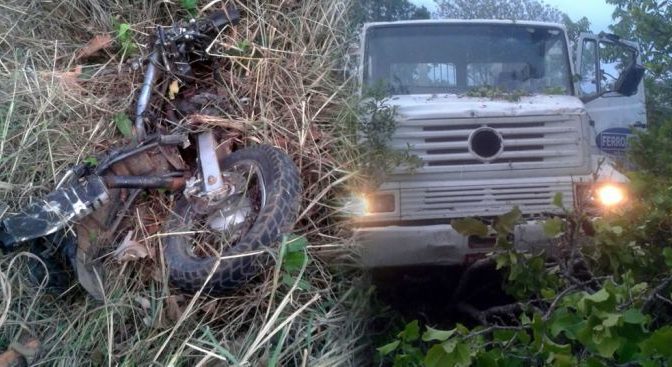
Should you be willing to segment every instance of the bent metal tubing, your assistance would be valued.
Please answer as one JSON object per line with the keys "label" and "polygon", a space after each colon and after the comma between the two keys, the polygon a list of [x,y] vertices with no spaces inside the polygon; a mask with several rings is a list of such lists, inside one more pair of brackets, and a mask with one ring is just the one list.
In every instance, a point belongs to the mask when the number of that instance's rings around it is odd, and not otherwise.
{"label": "bent metal tubing", "polygon": [[137,102],[135,121],[135,127],[136,137],[138,141],[142,141],[146,136],[146,132],[144,124],[144,114],[147,109],[153,88],[157,78],[158,74],[156,65],[159,61],[159,54],[157,51],[153,51],[150,55],[148,60],[148,64],[143,83]]}

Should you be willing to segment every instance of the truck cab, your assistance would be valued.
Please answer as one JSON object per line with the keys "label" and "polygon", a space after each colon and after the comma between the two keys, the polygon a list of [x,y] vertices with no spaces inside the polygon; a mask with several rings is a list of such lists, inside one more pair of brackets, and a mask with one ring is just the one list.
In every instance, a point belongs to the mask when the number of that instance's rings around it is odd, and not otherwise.
{"label": "truck cab", "polygon": [[359,68],[360,84],[365,88],[382,82],[390,93],[386,103],[396,108],[397,128],[390,142],[392,148],[407,149],[421,161],[421,166],[412,170],[398,167],[377,190],[364,198],[367,211],[356,219],[356,238],[362,249],[363,264],[368,267],[431,265],[459,265],[473,260],[492,250],[496,236],[484,238],[460,235],[451,225],[453,219],[477,217],[486,223],[518,206],[524,218],[512,233],[514,245],[523,250],[549,246],[549,241],[542,228],[544,218],[562,210],[552,203],[560,192],[564,207],[571,208],[588,199],[598,210],[620,205],[627,199],[623,186],[628,180],[615,167],[614,162],[622,158],[633,128],[646,127],[642,68],[639,62],[637,45],[612,35],[582,34],[574,51],[563,25],[549,23],[495,20],[432,20],[376,23],[366,24],[363,29]]}

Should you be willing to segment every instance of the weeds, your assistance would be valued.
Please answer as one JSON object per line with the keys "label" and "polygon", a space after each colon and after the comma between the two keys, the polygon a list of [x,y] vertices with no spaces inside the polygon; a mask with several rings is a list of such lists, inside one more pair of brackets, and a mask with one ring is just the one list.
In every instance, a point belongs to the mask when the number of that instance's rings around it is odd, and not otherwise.
{"label": "weeds", "polygon": [[189,15],[193,17],[197,16],[198,13],[197,0],[180,0],[180,4],[184,10],[186,10],[189,14]]}
{"label": "weeds", "polygon": [[412,170],[420,166],[422,162],[418,157],[410,153],[411,147],[400,148],[393,145],[392,138],[397,128],[398,115],[396,106],[389,100],[388,89],[383,83],[365,90],[361,97],[354,97],[350,105],[354,107],[346,111],[346,124],[349,128],[349,135],[354,136],[356,141],[357,157],[355,165],[361,175],[362,186],[355,191],[366,191],[374,190],[384,181],[386,177],[397,169]]}
{"label": "weeds", "polygon": [[116,36],[117,40],[120,44],[123,57],[132,55],[137,49],[137,47],[132,37],[132,32],[131,25],[127,23],[118,23],[115,28]]}

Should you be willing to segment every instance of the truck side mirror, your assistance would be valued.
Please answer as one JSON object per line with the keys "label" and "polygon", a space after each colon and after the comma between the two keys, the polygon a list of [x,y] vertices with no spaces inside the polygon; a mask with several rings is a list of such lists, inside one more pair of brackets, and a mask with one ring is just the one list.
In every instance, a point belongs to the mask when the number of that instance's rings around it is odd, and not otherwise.
{"label": "truck side mirror", "polygon": [[614,91],[619,93],[624,96],[631,96],[637,93],[638,87],[644,76],[645,70],[644,66],[637,63],[633,61],[627,66],[619,76],[617,80],[614,85]]}

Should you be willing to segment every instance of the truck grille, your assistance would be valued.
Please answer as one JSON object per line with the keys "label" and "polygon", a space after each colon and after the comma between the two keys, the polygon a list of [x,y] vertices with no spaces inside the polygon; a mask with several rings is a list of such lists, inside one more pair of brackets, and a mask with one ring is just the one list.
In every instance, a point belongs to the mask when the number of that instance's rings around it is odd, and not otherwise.
{"label": "truck grille", "polygon": [[[410,148],[410,153],[416,155],[424,162],[420,172],[471,171],[525,169],[544,168],[550,165],[554,167],[572,167],[582,164],[581,135],[580,119],[575,116],[552,115],[548,116],[534,116],[459,118],[409,119],[403,120],[399,125],[393,139],[393,147],[400,149]],[[500,153],[492,160],[482,160],[469,150],[469,137],[477,128],[489,127],[500,134],[503,147]]]}
{"label": "truck grille", "polygon": [[517,205],[524,214],[535,214],[558,211],[552,204],[554,198],[557,193],[562,193],[564,206],[570,209],[573,205],[573,187],[571,182],[525,183],[518,182],[514,184],[504,182],[492,185],[480,186],[438,187],[434,188],[401,190],[400,195],[400,206],[402,219],[453,218],[475,216],[497,216],[509,211]]}

